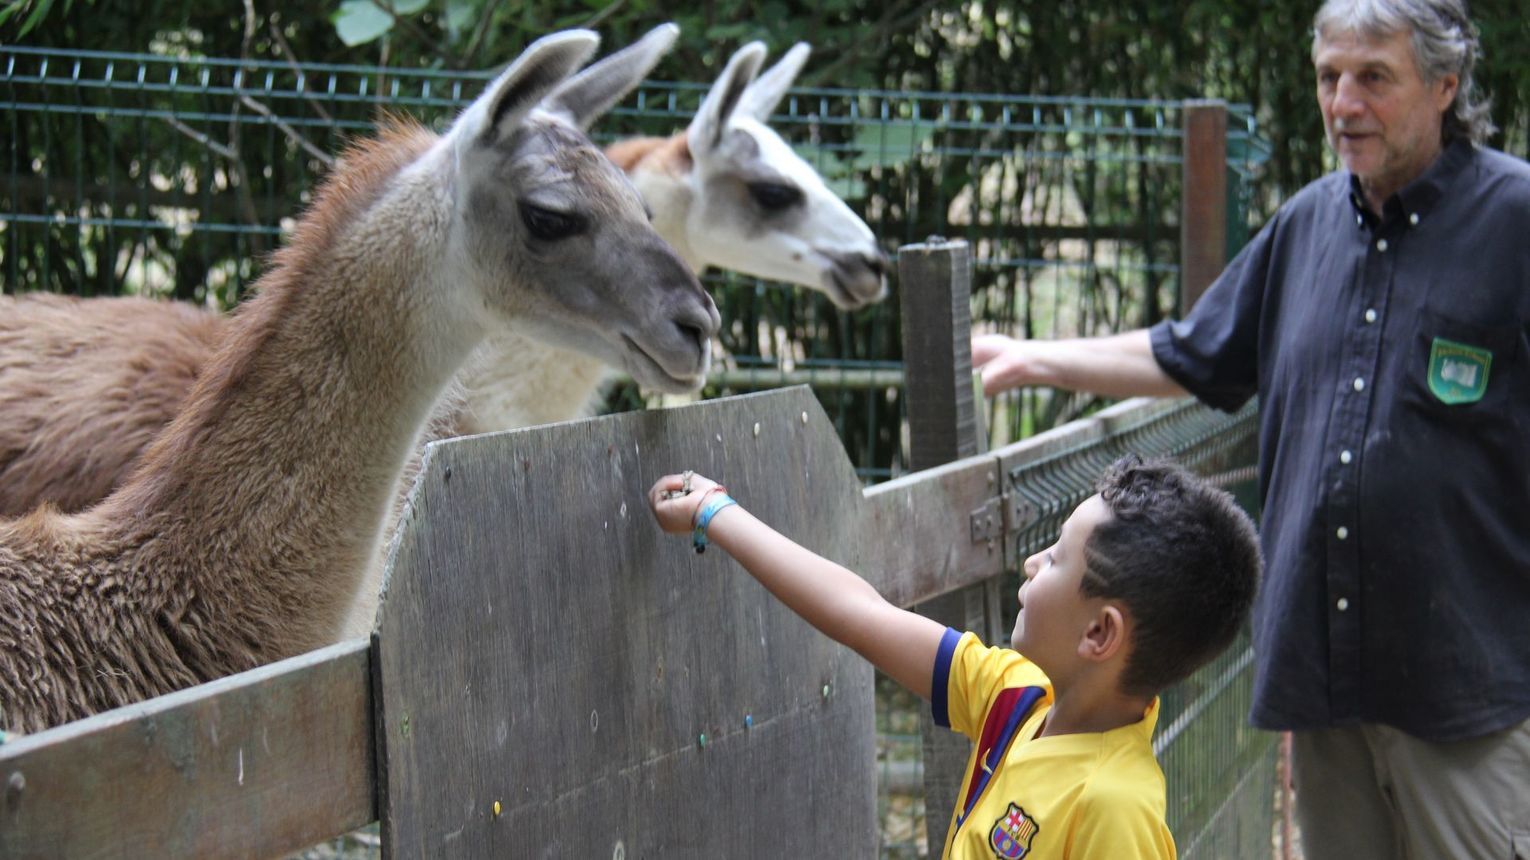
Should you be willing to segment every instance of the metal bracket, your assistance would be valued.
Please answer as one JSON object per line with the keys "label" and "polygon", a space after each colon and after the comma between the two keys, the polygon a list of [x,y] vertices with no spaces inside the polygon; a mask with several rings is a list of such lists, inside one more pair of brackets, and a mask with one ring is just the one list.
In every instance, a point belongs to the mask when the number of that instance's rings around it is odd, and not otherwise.
{"label": "metal bracket", "polygon": [[1016,534],[1036,522],[1040,517],[1040,511],[1037,505],[1017,492],[1011,492],[1003,494],[1003,527],[1007,534]]}
{"label": "metal bracket", "polygon": [[971,537],[973,544],[981,544],[999,537],[1003,524],[1002,498],[994,498],[989,500],[980,508],[972,512],[970,518]]}

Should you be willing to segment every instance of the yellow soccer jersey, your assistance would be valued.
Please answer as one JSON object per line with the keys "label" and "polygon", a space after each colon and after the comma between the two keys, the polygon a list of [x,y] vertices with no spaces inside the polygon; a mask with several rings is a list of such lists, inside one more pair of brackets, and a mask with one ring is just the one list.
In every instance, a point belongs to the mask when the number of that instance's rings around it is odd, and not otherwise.
{"label": "yellow soccer jersey", "polygon": [[1035,737],[1054,700],[1051,682],[1037,666],[1012,649],[985,647],[974,634],[947,630],[937,655],[931,703],[935,722],[964,734],[976,744],[954,810],[943,857],[958,860],[985,858],[1041,860],[1175,858],[1175,846],[1165,822],[1165,780],[1150,745],[1160,706],[1156,698],[1142,720],[1107,732]]}

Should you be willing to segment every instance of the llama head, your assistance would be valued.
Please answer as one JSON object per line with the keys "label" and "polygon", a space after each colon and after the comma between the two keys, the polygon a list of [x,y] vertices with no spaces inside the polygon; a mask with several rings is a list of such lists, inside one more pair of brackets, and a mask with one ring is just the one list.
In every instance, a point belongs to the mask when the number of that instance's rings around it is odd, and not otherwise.
{"label": "llama head", "polygon": [[823,178],[765,123],[808,58],[809,45],[799,42],[774,67],[756,77],[766,53],[763,43],[753,42],[739,49],[705,97],[685,136],[695,166],[691,173],[693,203],[686,224],[687,244],[707,263],[758,277],[798,284],[824,292],[840,308],[855,309],[880,300],[886,293],[886,259],[868,225],[825,185]]}
{"label": "llama head", "polygon": [[627,49],[575,75],[599,42],[589,31],[570,31],[543,37],[525,50],[459,118],[447,135],[453,165],[453,245],[465,251],[453,276],[473,284],[489,312],[499,314],[515,329],[542,340],[588,353],[626,371],[643,386],[670,392],[692,391],[703,383],[709,364],[709,342],[719,327],[718,311],[689,268],[652,228],[647,209],[632,184],[585,135],[584,128],[638,83],[674,40],[675,27],[664,24]]}

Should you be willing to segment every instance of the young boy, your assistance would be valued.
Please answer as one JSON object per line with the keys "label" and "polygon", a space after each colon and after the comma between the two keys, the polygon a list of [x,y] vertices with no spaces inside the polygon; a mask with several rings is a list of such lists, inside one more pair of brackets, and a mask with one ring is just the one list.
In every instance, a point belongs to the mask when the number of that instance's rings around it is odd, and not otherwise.
{"label": "young boy", "polygon": [[946,858],[1174,858],[1176,849],[1165,822],[1165,782],[1149,742],[1158,716],[1158,691],[1184,678],[1226,647],[1246,620],[1262,565],[1253,524],[1230,496],[1176,465],[1127,457],[1111,466],[1092,495],[1065,521],[1057,542],[1026,560],[1010,649],[992,647],[887,602],[858,575],[797,545],[749,514],[712,481],[692,473],[662,477],[650,491],[650,506],[666,533],[691,533],[699,548],[709,542],[728,552],[774,595],[819,630],[850,647],[932,705],[935,722],[961,732],[975,743],[942,856]]}

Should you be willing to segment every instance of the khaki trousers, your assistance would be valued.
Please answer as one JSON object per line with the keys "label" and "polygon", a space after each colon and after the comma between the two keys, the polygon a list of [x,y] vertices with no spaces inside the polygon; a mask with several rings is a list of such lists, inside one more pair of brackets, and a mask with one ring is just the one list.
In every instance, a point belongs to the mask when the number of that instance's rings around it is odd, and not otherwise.
{"label": "khaki trousers", "polygon": [[1369,724],[1352,727],[1292,733],[1292,773],[1304,860],[1523,860],[1530,860],[1530,726],[1530,722],[1481,738],[1445,743],[1424,741],[1388,726]]}

